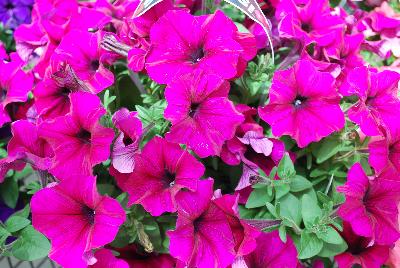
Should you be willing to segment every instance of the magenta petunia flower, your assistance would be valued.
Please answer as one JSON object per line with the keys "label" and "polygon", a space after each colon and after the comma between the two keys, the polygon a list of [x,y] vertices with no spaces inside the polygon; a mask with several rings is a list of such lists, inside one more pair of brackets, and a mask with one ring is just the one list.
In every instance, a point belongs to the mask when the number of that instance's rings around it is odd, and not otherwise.
{"label": "magenta petunia flower", "polygon": [[369,151],[369,163],[374,169],[376,173],[379,173],[387,168],[392,169],[400,173],[400,138],[399,133],[392,133],[369,143],[368,147]]}
{"label": "magenta petunia flower", "polygon": [[321,46],[326,46],[335,42],[337,37],[340,36],[344,26],[343,20],[337,15],[333,15],[329,7],[329,1],[325,0],[313,0],[303,1],[283,0],[278,4],[276,12],[276,17],[280,20],[279,27],[280,36],[286,38],[299,40],[304,46],[314,42]]}
{"label": "magenta petunia flower", "polygon": [[[176,268],[181,266],[176,265],[176,259],[172,258],[169,254],[163,254],[155,252],[149,253],[146,252],[138,246],[134,244],[131,244],[123,248],[111,248],[119,254],[117,258],[123,260],[129,264],[129,267],[140,268],[150,268],[154,267],[161,268]],[[119,266],[114,268],[120,268]]]}
{"label": "magenta petunia flower", "polygon": [[239,195],[222,195],[219,190],[214,193],[214,204],[220,208],[224,213],[231,229],[233,236],[235,244],[234,248],[236,253],[236,258],[243,256],[253,252],[257,245],[256,238],[261,234],[259,230],[254,227],[249,225],[245,221],[240,219],[238,205]]}
{"label": "magenta petunia flower", "polygon": [[360,164],[356,163],[349,171],[346,184],[337,188],[338,191],[344,193],[346,197],[346,202],[339,207],[338,214],[346,221],[348,221],[354,231],[357,235],[370,238],[376,243],[380,245],[390,245],[400,238],[399,226],[397,221],[398,214],[397,205],[400,199],[400,184],[399,175],[391,172],[381,173],[378,177],[372,178],[368,178],[364,172]]}
{"label": "magenta petunia flower", "polygon": [[38,126],[28,121],[24,120],[20,120],[13,123],[11,127],[13,136],[10,140],[7,148],[9,161],[15,161],[19,160],[32,165],[32,167],[41,170],[45,170],[49,169],[52,165],[52,157],[55,155],[49,143],[38,135]]}
{"label": "magenta petunia flower", "polygon": [[201,71],[197,71],[194,73],[183,75],[169,84],[165,91],[165,95],[168,105],[164,113],[165,118],[173,123],[170,131],[166,135],[166,139],[173,142],[185,144],[197,154],[201,157],[206,157],[212,155],[219,155],[224,141],[231,139],[234,135],[236,128],[244,119],[243,115],[236,111],[232,102],[228,99],[229,83],[216,75],[207,74]]}
{"label": "magenta petunia flower", "polygon": [[49,171],[58,178],[62,180],[66,176],[87,176],[92,174],[92,168],[103,161],[107,160],[110,154],[110,147],[115,133],[112,129],[103,127],[98,120],[106,113],[98,97],[89,93],[80,92],[70,93],[71,108],[70,112],[65,116],[59,117],[51,121],[43,122],[40,126],[39,131],[39,135],[48,141],[54,150],[55,155],[53,167]]}
{"label": "magenta petunia flower", "polygon": [[349,119],[360,125],[361,130],[367,135],[372,136],[381,135],[380,127],[389,129],[391,131],[399,131],[398,116],[400,113],[400,101],[397,96],[398,86],[400,79],[400,74],[393,71],[384,71],[378,73],[366,67],[358,67],[348,73],[346,81],[341,88],[342,95],[357,95],[359,100],[348,112]]}
{"label": "magenta petunia flower", "polygon": [[98,93],[110,86],[114,83],[114,74],[103,65],[102,56],[102,51],[100,47],[101,33],[91,33],[77,30],[73,30],[64,36],[60,44],[55,51],[55,55],[53,55],[52,60],[58,63],[65,62],[70,65],[77,77],[87,85],[91,92]]}
{"label": "magenta petunia flower", "polygon": [[89,267],[94,268],[129,268],[129,264],[125,261],[123,259],[119,259],[115,257],[111,250],[107,249],[101,249],[97,251],[96,251],[94,256],[97,260],[95,264],[89,266]]}
{"label": "magenta petunia flower", "polygon": [[25,73],[22,69],[23,64],[24,64],[20,58],[15,52],[10,55],[12,61],[6,62],[0,59],[0,127],[6,123],[11,121],[10,115],[7,110],[7,106],[12,103],[19,102],[24,102],[28,100],[28,92],[32,89],[33,83],[33,76],[29,73]]}
{"label": "magenta petunia flower", "polygon": [[289,135],[297,141],[298,146],[302,148],[313,142],[318,141],[334,132],[343,128],[345,123],[344,115],[339,106],[340,98],[334,86],[335,79],[329,74],[317,71],[311,62],[303,60],[299,60],[292,68],[282,71],[277,71],[274,75],[270,92],[270,101],[268,105],[259,109],[259,114],[262,119],[271,125],[272,133],[276,136]]}
{"label": "magenta petunia flower", "polygon": [[69,30],[68,27],[71,20],[72,16],[76,14],[78,10],[78,5],[77,1],[65,0],[36,0],[36,4],[39,16],[40,16],[40,23],[45,30],[52,39],[58,42],[64,37],[65,33]]}
{"label": "magenta petunia flower", "polygon": [[135,154],[139,152],[139,145],[143,130],[141,122],[137,116],[137,112],[130,112],[126,108],[122,108],[113,114],[113,122],[115,126],[120,132],[114,142],[111,156],[112,160],[112,165],[118,172],[123,173],[131,173],[134,169],[135,165],[134,158]]}
{"label": "magenta petunia flower", "polygon": [[52,119],[67,114],[70,110],[70,101],[69,94],[73,92],[82,91],[89,91],[85,84],[77,78],[70,65],[66,64],[60,64],[60,65],[48,67],[46,77],[36,85],[33,92],[35,97],[35,106],[40,118],[45,119],[43,120]]}
{"label": "magenta petunia flower", "polygon": [[177,204],[175,197],[180,190],[184,188],[190,191],[196,191],[199,178],[204,174],[204,166],[193,156],[186,151],[181,149],[178,144],[171,143],[159,137],[155,137],[145,145],[141,153],[136,155],[134,159],[135,163],[135,167],[132,173],[127,177],[125,173],[120,176],[116,175],[118,185],[125,191],[129,193],[129,204],[141,204],[149,212],[154,216],[158,216],[165,212],[175,212],[177,208]]}
{"label": "magenta petunia flower", "polygon": [[213,196],[213,179],[199,181],[198,190],[194,193],[183,191],[177,194],[176,198],[179,204],[177,224],[175,230],[166,232],[170,239],[170,252],[172,256],[185,263],[186,267],[196,267],[200,268],[217,267],[224,268],[233,263],[235,258],[235,239],[228,221],[223,210],[216,205],[211,199]]}
{"label": "magenta petunia flower", "polygon": [[349,248],[344,252],[334,257],[335,260],[340,268],[351,268],[358,264],[363,267],[374,268],[379,268],[385,263],[389,256],[389,246],[371,245],[370,240],[362,236],[358,236],[352,229],[348,222],[343,222],[343,232],[341,232],[342,237],[344,238]]}
{"label": "magenta petunia flower", "polygon": [[87,267],[87,262],[84,257],[92,255],[91,251],[113,241],[120,227],[125,220],[125,212],[119,203],[115,200],[109,197],[99,195],[96,188],[96,178],[91,176],[87,177],[72,177],[54,186],[49,186],[41,190],[34,195],[31,200],[32,218],[32,223],[35,229],[43,233],[51,241],[52,247],[48,256],[62,266],[68,268],[72,268]]}
{"label": "magenta petunia flower", "polygon": [[[237,28],[233,22],[219,10],[215,14],[204,16],[194,16],[183,10],[170,10],[155,23],[152,28],[150,33],[151,49],[146,59],[146,69],[150,77],[157,82],[167,84],[178,74],[183,74],[200,69],[208,72],[220,74],[225,79],[229,79],[237,76],[239,60],[247,61],[255,56],[255,40],[253,40],[253,52],[248,55],[244,50],[237,32]],[[248,42],[245,38],[243,41]]]}
{"label": "magenta petunia flower", "polygon": [[292,240],[288,235],[286,243],[282,242],[279,236],[278,231],[274,231],[269,233],[262,233],[257,239],[257,247],[252,253],[247,255],[242,258],[238,258],[232,266],[232,268],[251,268],[255,267],[272,268],[279,267],[292,268],[296,268],[298,263],[297,256],[297,250]]}

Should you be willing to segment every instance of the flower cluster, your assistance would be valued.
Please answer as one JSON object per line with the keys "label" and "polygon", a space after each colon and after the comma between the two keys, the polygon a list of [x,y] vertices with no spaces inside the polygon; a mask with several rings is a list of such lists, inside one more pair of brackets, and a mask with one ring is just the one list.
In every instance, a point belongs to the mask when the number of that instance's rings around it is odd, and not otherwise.
{"label": "flower cluster", "polygon": [[[226,3],[208,5],[203,1],[180,1],[164,0],[139,17],[133,16],[140,0],[92,1],[60,0],[5,0],[0,8],[0,67],[0,136],[1,140],[0,179],[0,252],[28,262],[45,256],[65,268],[138,267],[238,268],[267,267],[334,267],[345,268],[359,265],[366,267],[400,266],[400,124],[397,118],[400,114],[400,9],[395,1],[344,1],[304,0],[258,1],[271,26],[272,43],[260,26]],[[275,62],[271,58],[272,50],[276,52]]]}

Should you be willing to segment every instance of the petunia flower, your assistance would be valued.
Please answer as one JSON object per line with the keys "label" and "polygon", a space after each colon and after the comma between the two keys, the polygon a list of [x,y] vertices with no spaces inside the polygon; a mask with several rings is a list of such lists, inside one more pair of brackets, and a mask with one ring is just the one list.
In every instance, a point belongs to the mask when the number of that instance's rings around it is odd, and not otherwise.
{"label": "petunia flower", "polygon": [[165,91],[165,95],[168,105],[164,113],[165,118],[173,123],[170,131],[166,135],[166,139],[173,142],[185,144],[197,154],[201,157],[206,157],[212,155],[219,155],[224,141],[231,139],[234,135],[236,127],[242,123],[244,119],[243,115],[236,111],[232,102],[228,99],[229,83],[216,75],[208,74],[201,71],[196,72],[183,75],[169,84]]}
{"label": "petunia flower", "polygon": [[97,260],[95,264],[89,266],[89,267],[94,268],[129,268],[129,264],[122,259],[118,259],[113,253],[110,249],[102,249],[96,251],[94,256]]}
{"label": "petunia flower", "polygon": [[60,44],[55,51],[55,55],[53,55],[52,60],[58,63],[62,63],[65,62],[70,65],[77,77],[86,84],[92,93],[98,93],[110,86],[114,83],[114,74],[103,65],[102,56],[102,52],[100,48],[101,33],[91,33],[77,30],[73,30],[64,36]]}
{"label": "petunia flower", "polygon": [[55,155],[49,143],[38,135],[38,126],[28,121],[24,120],[20,120],[13,123],[11,127],[13,136],[10,140],[7,147],[8,155],[8,161],[22,161],[26,163],[30,163],[34,169],[45,170],[49,169],[52,165],[52,157]]}
{"label": "petunia flower", "polygon": [[369,163],[374,169],[377,174],[383,171],[388,168],[393,169],[397,172],[400,172],[400,137],[399,133],[390,133],[384,136],[386,137],[377,138],[379,139],[373,141],[368,144],[369,156]]}
{"label": "petunia flower", "polygon": [[235,244],[234,248],[236,253],[236,258],[244,256],[254,251],[257,245],[256,238],[261,234],[258,229],[250,225],[240,218],[238,206],[239,196],[237,195],[222,195],[219,191],[215,191],[214,196],[213,203],[221,209],[224,213],[231,229],[233,236]]}
{"label": "petunia flower", "polygon": [[71,108],[70,112],[66,115],[50,121],[43,122],[40,126],[39,131],[39,135],[48,141],[54,150],[55,155],[53,167],[49,171],[58,178],[62,179],[66,176],[88,176],[92,174],[92,169],[95,165],[107,160],[110,154],[110,147],[115,133],[112,129],[103,127],[99,121],[100,117],[104,115],[105,111],[100,102],[98,97],[89,93],[80,92],[70,93]]}
{"label": "petunia flower", "polygon": [[[170,10],[155,23],[152,28],[150,33],[151,49],[146,59],[146,69],[150,77],[158,83],[168,84],[175,76],[193,71],[198,69],[213,73],[217,73],[225,79],[229,79],[235,77],[238,72],[238,66],[240,60],[246,61],[255,56],[255,39],[253,43],[251,55],[247,55],[241,43],[242,39],[238,37],[237,28],[233,22],[219,10],[215,14],[203,16],[194,16],[183,10]],[[166,31],[170,34],[165,35]]]}
{"label": "petunia flower", "polygon": [[176,266],[176,260],[168,254],[157,253],[157,252],[148,253],[139,247],[133,244],[131,244],[123,248],[111,248],[119,254],[117,259],[123,260],[130,265],[128,267],[141,268],[148,268],[152,267],[163,268],[174,268],[180,266]]}
{"label": "petunia flower", "polygon": [[343,20],[338,16],[331,13],[329,6],[329,1],[325,0],[311,0],[305,1],[283,0],[277,5],[276,16],[280,21],[279,26],[279,32],[281,37],[298,40],[304,45],[307,45],[314,42],[320,46],[326,46],[336,42],[336,38],[341,34],[344,24]]}
{"label": "petunia flower", "polygon": [[68,28],[70,22],[72,17],[78,12],[78,2],[69,0],[36,0],[36,4],[38,13],[40,18],[40,23],[50,37],[58,43],[61,41],[69,29]]}
{"label": "petunia flower", "polygon": [[72,177],[56,185],[49,186],[39,191],[31,199],[32,221],[34,228],[44,234],[51,242],[52,246],[49,257],[63,267],[68,268],[82,268],[87,267],[87,262],[86,257],[92,255],[91,251],[113,241],[120,227],[125,220],[125,212],[119,203],[115,200],[109,197],[99,195],[96,188],[96,178],[91,176],[87,177],[84,176]]}
{"label": "petunia flower", "polygon": [[286,242],[282,242],[279,236],[278,231],[274,231],[269,233],[263,233],[256,238],[257,243],[257,247],[252,253],[245,256],[241,258],[238,258],[232,266],[232,268],[252,268],[256,267],[271,268],[279,267],[292,268],[296,268],[298,263],[297,256],[297,251],[292,239],[288,236]]}
{"label": "petunia flower", "polygon": [[27,73],[22,70],[23,63],[19,56],[15,52],[10,55],[12,61],[6,62],[0,59],[0,126],[2,126],[6,123],[11,121],[10,115],[7,110],[7,106],[12,103],[19,102],[23,102],[27,101],[29,92],[32,88],[33,84],[33,78],[31,74]]}
{"label": "petunia flower", "polygon": [[170,254],[174,257],[185,263],[186,267],[196,267],[200,268],[217,267],[224,268],[233,263],[235,258],[235,242],[233,234],[226,217],[224,211],[214,204],[211,200],[213,196],[213,179],[199,181],[198,189],[195,193],[182,191],[176,197],[179,204],[177,224],[175,230],[166,232],[170,239]]}
{"label": "petunia flower", "polygon": [[167,141],[159,137],[155,137],[145,145],[140,154],[136,154],[134,159],[135,163],[135,167],[132,173],[127,176],[120,176],[116,175],[117,182],[121,189],[129,193],[129,204],[140,204],[149,212],[154,216],[158,216],[165,212],[175,212],[177,208],[177,204],[175,197],[180,190],[184,188],[191,192],[196,191],[199,178],[204,174],[204,166],[193,156],[176,144]]}
{"label": "petunia flower", "polygon": [[272,133],[276,136],[289,135],[296,140],[299,147],[303,148],[312,142],[316,142],[336,131],[343,129],[345,122],[344,115],[339,106],[340,98],[334,86],[335,79],[329,74],[317,71],[310,61],[300,60],[291,68],[287,70],[275,72],[270,91],[270,101],[268,105],[259,109],[259,114],[262,119],[271,125]]}
{"label": "petunia flower", "polygon": [[392,71],[375,72],[367,67],[359,67],[349,72],[347,76],[346,81],[342,86],[340,90],[343,95],[355,95],[359,97],[359,100],[348,112],[349,119],[360,125],[361,130],[367,135],[372,136],[381,135],[381,126],[395,132],[400,130],[398,126],[398,115],[400,112],[400,101],[397,96],[398,86],[400,79],[400,74]]}
{"label": "petunia flower", "polygon": [[131,173],[134,169],[135,165],[134,158],[135,154],[139,152],[139,145],[141,136],[143,131],[141,121],[137,117],[137,112],[129,112],[126,108],[122,108],[113,114],[113,122],[116,128],[120,130],[120,132],[114,142],[111,156],[112,160],[112,165],[118,172],[123,173]]}
{"label": "petunia flower", "polygon": [[36,85],[33,92],[35,99],[35,107],[40,118],[45,119],[43,120],[52,119],[67,114],[70,110],[70,101],[69,94],[73,92],[82,91],[89,91],[88,87],[82,82],[76,76],[70,65],[64,63],[56,66],[49,66],[47,69],[46,77]]}
{"label": "petunia flower", "polygon": [[345,194],[346,198],[345,203],[340,206],[338,212],[339,216],[349,223],[356,234],[365,237],[370,238],[376,243],[380,245],[392,245],[400,236],[399,228],[397,220],[398,214],[397,205],[400,199],[400,184],[399,175],[391,172],[385,172],[374,178],[369,179],[364,172],[360,164],[356,163],[349,171],[346,184],[337,188],[337,191]]}
{"label": "petunia flower", "polygon": [[351,268],[358,263],[362,267],[375,268],[379,268],[385,263],[388,258],[389,254],[389,247],[380,245],[371,245],[370,239],[358,235],[352,230],[351,225],[347,222],[343,222],[343,232],[341,232],[342,237],[344,238],[348,246],[346,251],[334,257],[334,258],[337,263],[339,268]]}
{"label": "petunia flower", "polygon": [[182,191],[176,195],[178,203],[178,218],[175,230],[166,232],[170,239],[170,251],[171,255],[181,261],[188,267],[220,267],[224,268],[233,263],[236,257],[241,257],[248,254],[254,250],[256,246],[256,239],[260,232],[239,218],[237,207],[238,196],[230,195],[221,195],[219,190],[213,197],[213,179],[199,181],[198,189],[194,194],[187,191]]}

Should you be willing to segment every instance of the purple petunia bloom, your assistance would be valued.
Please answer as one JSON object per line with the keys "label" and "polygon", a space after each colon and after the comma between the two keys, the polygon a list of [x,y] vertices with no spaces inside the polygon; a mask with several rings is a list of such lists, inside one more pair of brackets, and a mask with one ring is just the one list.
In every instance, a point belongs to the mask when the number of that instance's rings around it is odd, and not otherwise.
{"label": "purple petunia bloom", "polygon": [[31,11],[33,4],[34,0],[2,0],[0,3],[0,22],[4,24],[6,28],[15,29],[19,25],[25,23],[30,23],[31,19]]}

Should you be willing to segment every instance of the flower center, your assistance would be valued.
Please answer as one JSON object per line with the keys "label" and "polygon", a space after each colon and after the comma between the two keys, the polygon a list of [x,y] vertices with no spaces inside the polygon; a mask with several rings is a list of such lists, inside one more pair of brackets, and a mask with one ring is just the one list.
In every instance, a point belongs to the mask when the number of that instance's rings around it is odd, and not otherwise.
{"label": "flower center", "polygon": [[133,140],[128,136],[124,134],[123,142],[125,146],[127,146],[133,143]]}
{"label": "flower center", "polygon": [[194,62],[194,64],[199,62],[205,55],[203,48],[199,48],[197,49],[191,54],[190,59],[193,64]]}
{"label": "flower center", "polygon": [[200,105],[199,103],[191,103],[190,109],[189,111],[189,115],[192,119],[193,118],[197,111]]}
{"label": "flower center", "polygon": [[86,205],[83,205],[81,211],[85,218],[89,223],[91,225],[95,224],[94,223],[95,215],[95,210],[91,208]]}
{"label": "flower center", "polygon": [[65,86],[64,86],[60,88],[60,95],[63,96],[68,97],[69,95],[72,91],[72,90]]}
{"label": "flower center", "polygon": [[174,185],[175,181],[176,174],[171,172],[167,169],[164,170],[164,176],[163,174],[162,180],[166,188],[168,188]]}
{"label": "flower center", "polygon": [[201,215],[193,221],[194,231],[194,233],[197,233],[200,229],[201,222],[203,221],[203,215]]}
{"label": "flower center", "polygon": [[88,131],[84,129],[81,129],[79,133],[75,136],[79,139],[85,144],[90,144],[91,140],[91,133]]}
{"label": "flower center", "polygon": [[92,62],[91,60],[90,66],[91,70],[96,71],[97,71],[100,65],[100,64],[99,60],[93,60]]}
{"label": "flower center", "polygon": [[302,30],[308,33],[311,32],[311,28],[312,29],[310,24],[308,23],[302,23],[301,28]]}
{"label": "flower center", "polygon": [[293,105],[296,107],[294,108],[299,108],[306,102],[307,98],[302,96],[298,95],[293,102]]}

